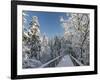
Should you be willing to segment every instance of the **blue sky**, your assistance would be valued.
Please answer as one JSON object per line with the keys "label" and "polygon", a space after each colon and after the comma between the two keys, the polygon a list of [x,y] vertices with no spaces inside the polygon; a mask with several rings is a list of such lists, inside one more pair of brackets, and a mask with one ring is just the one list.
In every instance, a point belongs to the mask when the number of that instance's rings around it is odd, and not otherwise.
{"label": "blue sky", "polygon": [[24,11],[22,12],[26,14],[27,15],[23,17],[26,19],[26,24],[24,24],[28,29],[29,25],[28,25],[32,20],[32,16],[37,16],[39,20],[40,28],[40,30],[42,34],[45,33],[48,37],[52,37],[56,35],[62,35],[64,31],[62,27],[61,28],[60,18],[62,15],[65,19],[69,18],[66,16],[66,13],[54,12],[42,12],[28,11]]}

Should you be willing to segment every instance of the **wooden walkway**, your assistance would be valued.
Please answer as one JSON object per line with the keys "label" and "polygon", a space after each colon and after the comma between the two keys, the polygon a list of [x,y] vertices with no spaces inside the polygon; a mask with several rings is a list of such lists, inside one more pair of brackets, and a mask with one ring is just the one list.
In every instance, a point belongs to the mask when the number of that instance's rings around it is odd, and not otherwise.
{"label": "wooden walkway", "polygon": [[65,55],[58,64],[57,67],[65,67],[70,66],[74,66],[74,65],[69,55]]}

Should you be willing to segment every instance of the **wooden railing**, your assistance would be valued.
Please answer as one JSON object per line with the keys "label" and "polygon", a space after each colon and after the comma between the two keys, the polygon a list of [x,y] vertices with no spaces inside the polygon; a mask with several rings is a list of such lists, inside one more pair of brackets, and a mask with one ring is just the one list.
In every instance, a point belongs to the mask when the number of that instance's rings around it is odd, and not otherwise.
{"label": "wooden railing", "polygon": [[72,62],[73,60],[75,65],[75,63],[79,66],[83,66],[85,64],[83,64],[71,55],[70,56],[72,60]]}
{"label": "wooden railing", "polygon": [[49,61],[41,66],[39,67],[42,68],[43,68],[55,61],[61,58],[63,55],[59,56]]}
{"label": "wooden railing", "polygon": [[[57,60],[63,57],[65,55],[60,55],[62,56],[59,56],[51,60],[44,64],[39,67],[39,68],[43,68],[46,67]],[[75,66],[76,63],[78,66],[83,66],[83,64],[71,55],[70,56]]]}

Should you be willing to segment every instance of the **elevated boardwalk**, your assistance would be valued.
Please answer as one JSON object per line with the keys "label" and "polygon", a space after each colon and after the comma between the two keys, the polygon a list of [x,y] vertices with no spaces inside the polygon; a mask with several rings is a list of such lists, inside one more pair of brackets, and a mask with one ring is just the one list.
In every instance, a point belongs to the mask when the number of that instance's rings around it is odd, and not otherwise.
{"label": "elevated boardwalk", "polygon": [[58,64],[57,67],[65,67],[70,66],[74,66],[74,65],[69,55],[65,55]]}
{"label": "elevated boardwalk", "polygon": [[70,66],[68,67],[73,66],[84,66],[82,63],[72,56],[68,54],[66,55],[62,55],[55,58],[40,66],[40,68],[43,68],[48,66],[48,65],[61,58],[61,59],[57,65],[54,67],[66,67]]}

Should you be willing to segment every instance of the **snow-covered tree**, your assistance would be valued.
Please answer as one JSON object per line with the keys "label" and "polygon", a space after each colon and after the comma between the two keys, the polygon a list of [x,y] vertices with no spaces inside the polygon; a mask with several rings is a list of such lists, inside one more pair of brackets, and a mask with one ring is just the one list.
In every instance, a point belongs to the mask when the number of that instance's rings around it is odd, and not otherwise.
{"label": "snow-covered tree", "polygon": [[[79,35],[79,42],[78,43],[80,46],[81,53],[79,54],[81,54],[80,57],[82,60],[81,60],[83,64],[85,61],[83,61],[87,59],[85,58],[84,60],[84,55],[88,56],[90,55],[86,55],[89,54],[89,25],[90,27],[89,22],[90,22],[89,19],[89,14],[86,14],[82,13],[84,14],[80,14],[76,13],[78,14],[72,14],[72,23],[76,30],[76,34],[78,35]],[[88,59],[90,57],[86,58]],[[78,34],[78,33],[79,33],[80,34]],[[76,35],[75,34],[75,36],[76,36]],[[87,52],[87,50],[88,50],[88,51]],[[89,61],[88,60],[88,62],[89,62]]]}
{"label": "snow-covered tree", "polygon": [[40,38],[40,32],[39,28],[38,17],[34,16],[33,15],[33,19],[30,26],[31,26],[29,30],[29,34],[30,38],[29,40],[30,52],[30,58],[35,57],[38,61],[40,58],[40,54],[41,48],[40,41],[41,43]]}
{"label": "snow-covered tree", "polygon": [[[43,64],[38,60],[40,60],[40,56],[41,46],[40,33],[38,19],[36,16],[33,16],[32,23],[31,21],[30,27],[27,31],[27,33],[24,29],[23,27],[23,60],[24,58],[23,63],[23,67],[25,68],[32,67],[32,64],[33,66],[33,67],[37,67],[36,66],[37,65],[38,68],[38,66],[40,63]],[[34,64],[35,65],[33,65],[34,61],[35,62],[37,63],[36,65]],[[30,67],[29,65],[30,63]]]}
{"label": "snow-covered tree", "polygon": [[[71,43],[73,50],[80,48],[80,50],[77,50],[75,54],[76,54],[76,56],[79,51],[78,57],[81,62],[85,64],[87,64],[89,63],[89,14],[81,13],[68,13],[71,15],[67,15],[68,19],[64,20],[63,16],[60,20],[62,25],[64,29],[64,36],[66,40],[71,41],[72,45]],[[86,58],[87,56],[87,61],[88,59],[87,63],[85,63]],[[86,56],[85,58],[83,57]]]}

